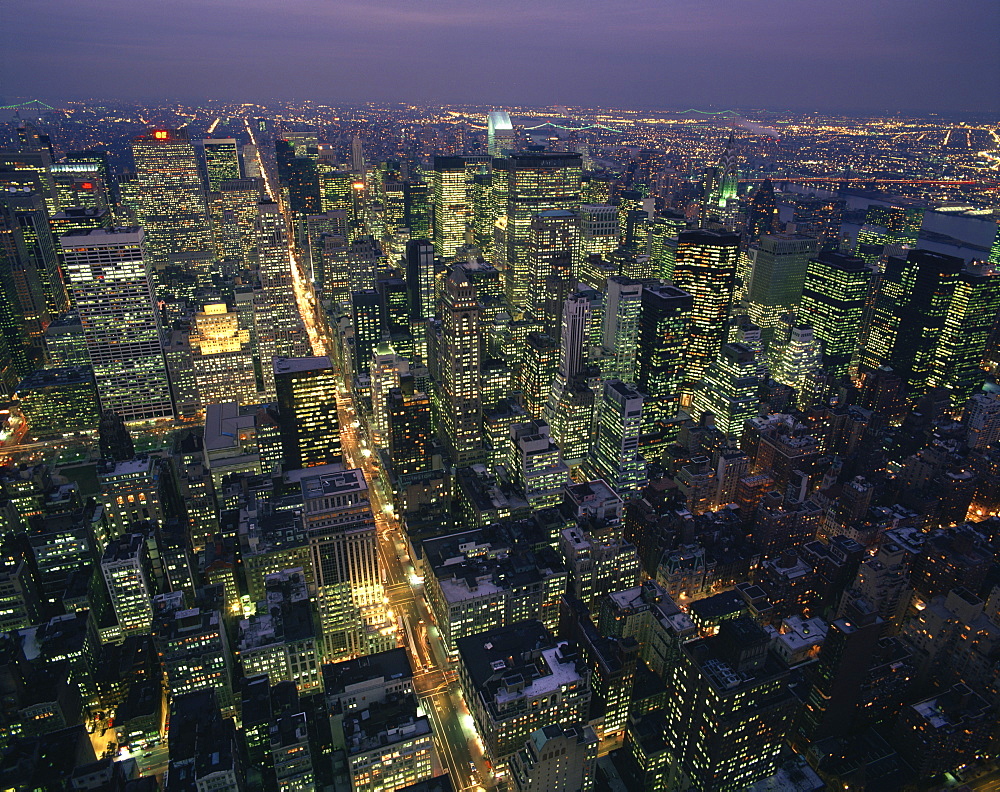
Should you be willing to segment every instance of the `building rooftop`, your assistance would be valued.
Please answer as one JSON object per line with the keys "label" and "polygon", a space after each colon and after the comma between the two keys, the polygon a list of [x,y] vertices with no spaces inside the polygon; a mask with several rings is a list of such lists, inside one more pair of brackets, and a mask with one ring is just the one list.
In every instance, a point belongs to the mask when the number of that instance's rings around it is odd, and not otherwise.
{"label": "building rooftop", "polygon": [[274,370],[275,374],[287,374],[304,372],[328,370],[332,369],[332,364],[329,356],[312,356],[295,358],[281,357],[274,357],[273,362]]}
{"label": "building rooftop", "polygon": [[338,695],[354,685],[368,681],[403,679],[412,677],[412,671],[406,649],[402,648],[395,648],[390,650],[337,663],[324,664],[322,668],[324,683],[324,689],[328,695]]}
{"label": "building rooftop", "polygon": [[70,250],[80,248],[121,245],[136,245],[141,244],[144,238],[144,230],[139,227],[119,227],[107,229],[100,228],[94,229],[80,229],[72,231],[60,237],[60,242],[64,250]]}

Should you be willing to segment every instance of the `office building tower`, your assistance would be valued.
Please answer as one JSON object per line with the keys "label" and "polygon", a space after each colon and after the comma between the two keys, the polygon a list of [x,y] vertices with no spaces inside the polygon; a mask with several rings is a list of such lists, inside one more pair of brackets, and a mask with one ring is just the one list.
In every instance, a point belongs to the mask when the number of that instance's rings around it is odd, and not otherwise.
{"label": "office building tower", "polygon": [[382,264],[383,258],[382,250],[375,238],[370,235],[355,235],[348,248],[347,255],[347,267],[348,277],[353,289],[371,289],[375,287],[376,279],[376,272]]}
{"label": "office building tower", "polygon": [[435,156],[432,177],[432,191],[434,246],[436,254],[446,259],[454,257],[459,247],[466,243],[466,233],[471,222],[472,214],[467,192],[468,177],[465,158]]}
{"label": "office building tower", "polygon": [[487,114],[487,144],[488,152],[491,157],[498,158],[506,156],[512,152],[516,146],[516,134],[507,111],[492,111]]}
{"label": "office building tower", "polygon": [[569,483],[569,468],[562,460],[559,448],[552,442],[548,424],[540,419],[515,425],[510,428],[511,453],[509,459],[509,468],[515,483],[523,493],[531,509],[536,510],[559,505],[563,497],[563,487]]}
{"label": "office building tower", "polygon": [[154,269],[166,264],[172,255],[212,250],[212,242],[207,221],[205,195],[194,148],[184,130],[158,129],[136,138],[132,144],[139,189],[139,221],[146,235],[149,258]]}
{"label": "office building tower", "polygon": [[903,380],[904,386],[914,398],[924,393],[930,385],[929,378],[934,368],[936,351],[944,328],[949,306],[959,282],[964,263],[962,259],[926,250],[910,250],[905,258],[890,257],[880,282],[871,317],[871,325],[858,357],[861,372],[873,371],[887,365]]}
{"label": "office building tower", "polygon": [[774,773],[795,710],[786,667],[768,648],[769,638],[763,629],[746,617],[723,620],[717,635],[680,644],[678,660],[668,672],[668,694],[666,702],[664,739],[668,749],[693,788],[707,792],[746,788]]}
{"label": "office building tower", "polygon": [[142,534],[127,533],[111,541],[105,549],[101,562],[101,568],[121,634],[125,636],[150,633],[153,619],[152,598],[155,593],[146,539]]}
{"label": "office building tower", "polygon": [[774,232],[778,217],[778,211],[774,188],[770,179],[765,178],[764,180],[747,200],[746,221],[746,232],[748,240],[752,242],[759,240],[762,236],[771,234]]}
{"label": "office building tower", "polygon": [[433,213],[430,200],[430,188],[428,184],[418,181],[406,181],[404,185],[404,221],[405,227],[409,228],[411,239],[431,239],[433,235]]}
{"label": "office building tower", "polygon": [[643,288],[640,297],[640,312],[638,324],[637,344],[635,348],[636,368],[636,385],[647,397],[643,406],[644,432],[663,431],[668,424],[676,418],[680,404],[681,389],[685,380],[684,353],[693,301],[692,296],[676,287],[660,284],[649,284]]}
{"label": "office building tower", "polygon": [[195,314],[189,338],[195,383],[201,407],[235,399],[244,404],[254,403],[257,399],[257,389],[250,329],[240,327],[238,313],[230,311],[225,303],[211,303],[205,305],[203,311]]}
{"label": "office building tower", "polygon": [[35,371],[23,379],[17,387],[14,397],[28,425],[28,432],[35,437],[66,433],[96,427],[99,421],[97,392],[93,373],[89,366],[72,366],[61,368],[49,368]]}
{"label": "office building tower", "polygon": [[818,240],[797,235],[785,234],[775,235],[769,234],[762,237],[747,250],[752,263],[747,295],[749,318],[761,329],[766,343],[770,342],[783,317],[794,313],[799,304],[809,261],[818,252]]}
{"label": "office building tower", "polygon": [[552,210],[539,213],[532,219],[528,239],[529,292],[526,307],[537,319],[544,316],[544,297],[548,280],[552,277],[569,283],[578,245],[578,219],[574,213],[566,210]]}
{"label": "office building tower", "polygon": [[409,375],[409,364],[407,359],[397,354],[390,343],[384,340],[375,347],[370,368],[370,393],[371,407],[369,427],[369,438],[376,449],[388,448],[389,442],[388,408],[389,392],[400,386],[402,377]]}
{"label": "office building tower", "polygon": [[242,178],[237,141],[232,138],[220,138],[218,139],[204,139],[202,143],[204,150],[209,192],[219,191],[222,182],[229,180],[237,180]]}
{"label": "office building tower", "polygon": [[845,203],[842,199],[801,196],[794,198],[793,211],[793,221],[796,233],[818,239],[822,250],[827,251],[835,250],[840,240],[842,219]]}
{"label": "office building tower", "polygon": [[259,204],[263,190],[263,182],[259,179],[223,179],[208,196],[209,217],[212,225],[215,255],[224,270],[236,270],[253,267],[252,255]]}
{"label": "office building tower", "polygon": [[172,417],[171,395],[160,337],[161,332],[149,264],[144,255],[144,234],[142,229],[120,228],[111,230],[98,229],[61,237],[65,272],[73,294],[73,300],[82,320],[88,351],[93,367],[102,409],[115,411],[127,421]]}
{"label": "office building tower", "polygon": [[724,338],[726,320],[732,299],[740,237],[733,233],[701,230],[682,232],[678,238],[678,246],[674,272],[674,285],[693,297],[689,340],[686,351],[685,393],[691,393],[720,348]]}
{"label": "office building tower", "polygon": [[929,375],[929,385],[948,388],[951,392],[953,405],[960,408],[981,387],[986,378],[983,363],[990,336],[1000,318],[1000,274],[995,265],[973,263],[968,265],[960,274],[949,304]]}
{"label": "office building tower", "polygon": [[383,337],[384,328],[382,324],[383,314],[382,302],[379,293],[373,290],[352,291],[351,300],[354,341],[352,358],[354,377],[358,376],[369,371],[374,350]]}
{"label": "office building tower", "polygon": [[432,431],[431,402],[427,394],[413,389],[412,377],[404,377],[400,387],[389,390],[386,410],[388,418],[388,447],[392,470],[396,476],[419,473],[430,469],[433,435]]}
{"label": "office building tower", "polygon": [[865,218],[864,226],[870,228],[884,245],[901,245],[912,248],[917,246],[925,210],[921,207],[909,207],[897,205],[885,205],[873,203],[868,206]]}
{"label": "office building tower", "polygon": [[307,469],[298,475],[303,501],[303,520],[308,539],[317,595],[317,606],[323,643],[323,661],[328,662],[384,651],[395,645],[395,637],[388,625],[383,602],[384,593],[378,566],[376,528],[366,483],[361,469],[346,470],[336,467]]}
{"label": "office building tower", "polygon": [[822,346],[815,337],[811,327],[797,324],[788,328],[788,340],[776,343],[773,358],[775,363],[770,374],[775,381],[793,388],[796,393],[796,403],[800,409],[804,409],[812,404],[821,394],[818,386],[821,380],[822,362]]}
{"label": "office building tower", "polygon": [[351,166],[354,173],[364,178],[366,174],[366,167],[363,142],[360,137],[354,136],[352,140],[351,149]]}
{"label": "office building tower", "polygon": [[523,395],[523,405],[527,412],[536,419],[541,417],[556,377],[559,359],[559,346],[553,338],[545,334],[532,332],[528,334],[517,380],[519,388]]}
{"label": "office building tower", "polygon": [[603,375],[627,382],[634,381],[636,358],[635,352],[641,306],[642,283],[621,275],[608,277],[603,327],[602,347],[611,358],[603,368]]}
{"label": "office building tower", "polygon": [[224,616],[220,611],[198,606],[187,608],[183,591],[173,591],[153,598],[153,640],[164,666],[171,695],[176,697],[201,690],[215,690],[219,706],[225,710],[233,707],[233,670],[231,666],[230,642],[227,633]]}
{"label": "office building tower", "polygon": [[576,211],[580,203],[581,158],[579,154],[542,152],[527,154],[517,154],[494,162],[493,181],[498,210],[498,237],[495,255],[498,265],[504,270],[508,302],[517,309],[527,306],[531,281],[529,237],[534,216],[541,212],[552,210]]}
{"label": "office building tower", "polygon": [[337,378],[329,357],[277,358],[273,361],[275,387],[279,411],[283,454],[287,470],[338,463],[342,460],[340,433],[337,405]]}
{"label": "office building tower", "polygon": [[447,278],[442,303],[442,331],[438,365],[441,382],[440,411],[439,418],[445,441],[455,466],[463,466],[479,458],[482,450],[481,437],[481,332],[479,326],[479,306],[474,285],[461,268],[455,267]]}
{"label": "office building tower", "polygon": [[32,193],[0,192],[0,247],[11,259],[19,301],[23,304],[30,337],[32,328],[31,323],[36,315],[44,325],[69,308],[68,297],[60,269],[57,246],[52,231],[51,218],[41,197]]}
{"label": "office building tower", "polygon": [[526,741],[524,748],[512,756],[510,764],[510,774],[515,792],[590,792],[595,784],[598,741],[592,728],[586,725],[564,726],[551,724],[533,732]]}
{"label": "office building tower", "polygon": [[877,643],[883,632],[885,624],[869,602],[861,598],[845,602],[844,614],[830,623],[815,665],[810,669],[811,687],[797,729],[796,739],[810,742],[830,737],[845,737],[851,732],[855,722],[863,685],[873,659]]}
{"label": "office building tower", "polygon": [[812,327],[816,340],[822,344],[824,370],[837,377],[847,376],[852,358],[858,348],[866,302],[870,293],[873,274],[872,268],[861,259],[835,252],[823,252],[809,260],[797,315],[799,321]]}
{"label": "office building tower", "polygon": [[59,211],[58,194],[52,173],[53,158],[49,150],[43,149],[30,150],[0,149],[0,186],[5,192],[10,190],[35,193],[42,198],[49,216]]}
{"label": "office building tower", "polygon": [[263,377],[265,400],[274,392],[274,385],[272,359],[276,357],[304,357],[311,351],[309,339],[297,306],[293,286],[290,257],[284,220],[275,202],[260,202],[255,237],[259,279],[261,288],[258,299],[254,301],[257,354]]}
{"label": "office building tower", "polygon": [[682,213],[667,209],[656,213],[649,225],[649,265],[653,272],[653,276],[668,282],[672,282],[679,233],[686,229],[686,219]]}
{"label": "office building tower", "polygon": [[[579,242],[576,259],[574,263],[574,275],[580,278],[583,264],[591,254],[607,257],[619,246],[618,207],[607,204],[583,204],[576,210],[579,226]],[[603,284],[590,284],[594,288],[602,288]]]}
{"label": "office building tower", "polygon": [[408,290],[410,316],[411,320],[430,319],[435,315],[434,292],[434,278],[435,272],[434,245],[426,239],[415,238],[408,241],[406,248],[406,282]]}
{"label": "office building tower", "polygon": [[636,497],[647,482],[647,464],[638,449],[641,430],[644,396],[634,387],[615,378],[604,382],[603,392],[597,407],[597,437],[591,460],[593,468],[597,475],[604,479],[622,499]]}
{"label": "office building tower", "polygon": [[720,223],[731,231],[735,223],[738,205],[737,192],[738,181],[737,158],[734,141],[734,133],[731,133],[725,145],[717,165],[706,169],[702,185],[703,193],[701,211],[701,222],[704,227],[710,221]]}
{"label": "office building tower", "polygon": [[744,423],[757,414],[759,403],[758,392],[761,380],[757,375],[757,360],[754,351],[740,343],[723,344],[719,353],[706,372],[701,386],[693,395],[690,408],[691,415],[699,423],[702,419],[703,414],[707,412],[713,415],[716,428],[725,434],[738,437],[742,435]]}

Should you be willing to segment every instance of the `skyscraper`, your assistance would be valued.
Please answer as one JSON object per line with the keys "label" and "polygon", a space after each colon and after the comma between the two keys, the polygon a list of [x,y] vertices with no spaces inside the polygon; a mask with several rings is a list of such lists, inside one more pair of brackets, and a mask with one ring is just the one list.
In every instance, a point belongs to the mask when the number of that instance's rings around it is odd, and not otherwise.
{"label": "skyscraper", "polygon": [[647,483],[647,462],[639,453],[638,444],[642,425],[643,395],[634,387],[619,380],[612,379],[605,382],[602,397],[598,405],[598,426],[596,446],[592,454],[593,469],[624,499],[638,496],[639,492]]}
{"label": "skyscraper", "polygon": [[581,159],[579,154],[546,152],[514,155],[494,162],[494,187],[498,208],[498,247],[495,252],[498,265],[505,271],[507,299],[516,308],[525,306],[528,302],[531,279],[528,240],[533,218],[540,212],[551,210],[576,210],[580,204],[581,186]]}
{"label": "skyscraper", "polygon": [[85,339],[94,370],[102,409],[115,411],[127,421],[172,417],[171,395],[160,336],[161,332],[149,264],[144,258],[144,234],[141,228],[97,229],[69,234],[60,239],[65,270],[84,329]]}
{"label": "skyscraper", "polygon": [[340,430],[337,406],[337,377],[328,356],[296,358],[275,358],[273,363],[283,454],[287,468],[302,468],[337,463],[342,460]]}
{"label": "skyscraper", "polygon": [[778,216],[778,212],[774,188],[770,179],[764,179],[747,201],[746,232],[750,241],[756,241],[764,235],[773,233]]}
{"label": "skyscraper", "polygon": [[663,429],[677,415],[680,402],[681,388],[685,380],[684,351],[693,303],[692,296],[676,287],[660,284],[651,284],[644,287],[641,293],[638,338],[635,354],[637,361],[636,384],[647,396],[643,406],[644,431],[651,432]]}
{"label": "skyscraper", "polygon": [[436,254],[446,259],[453,258],[459,247],[466,243],[466,232],[471,222],[472,213],[467,191],[468,176],[466,170],[466,161],[461,157],[451,157],[435,156],[434,160],[432,188],[434,247]]}
{"label": "skyscraper", "polygon": [[225,269],[240,269],[252,267],[251,255],[262,187],[261,179],[228,179],[220,181],[209,196],[208,203],[216,256]]}
{"label": "skyscraper", "polygon": [[749,314],[752,321],[762,329],[765,343],[770,341],[783,316],[793,313],[798,306],[800,300],[808,262],[818,252],[818,241],[808,237],[789,234],[772,235],[767,233],[748,249],[752,265],[747,295]]}
{"label": "skyscraper", "polygon": [[430,319],[435,315],[434,294],[434,276],[435,268],[433,244],[426,239],[412,239],[406,245],[406,282],[409,293],[410,320]]}
{"label": "skyscraper", "polygon": [[146,235],[149,260],[154,267],[167,263],[171,255],[212,250],[212,243],[207,222],[205,196],[194,148],[184,129],[172,130],[158,129],[136,138],[132,146],[139,186],[139,211],[141,224]]}
{"label": "skyscraper", "polygon": [[445,440],[455,466],[465,465],[478,459],[482,452],[481,365],[479,311],[475,287],[460,267],[455,267],[446,281],[442,309],[443,324],[438,366],[441,380],[440,419]]}
{"label": "skyscraper", "polygon": [[579,231],[577,216],[568,210],[551,210],[538,213],[531,220],[528,242],[528,292],[525,307],[537,318],[542,318],[544,311],[544,297],[547,280],[553,276],[569,282],[577,252]]}
{"label": "skyscraper", "polygon": [[901,378],[912,396],[922,395],[929,385],[929,376],[934,367],[935,355],[952,298],[959,283],[964,261],[956,257],[921,249],[909,251],[906,258],[889,257],[875,300],[870,330],[859,354],[860,371],[871,371],[888,365]]}
{"label": "skyscraper", "polygon": [[809,260],[797,315],[800,322],[812,326],[816,339],[822,343],[824,369],[834,376],[843,377],[848,374],[851,360],[859,344],[865,307],[870,292],[873,273],[871,267],[859,258],[834,252],[823,252]]}
{"label": "skyscraper", "polygon": [[695,421],[700,421],[705,411],[713,414],[717,429],[727,435],[741,436],[745,421],[757,415],[759,402],[757,394],[761,380],[756,376],[757,362],[754,351],[740,343],[723,344],[718,354],[706,371],[701,387],[693,394],[690,411]]}
{"label": "skyscraper", "polygon": [[236,140],[232,138],[224,138],[222,139],[204,139],[202,142],[204,149],[209,192],[219,191],[222,181],[241,179],[242,175],[239,160],[239,154]]}
{"label": "skyscraper", "polygon": [[113,539],[105,549],[101,562],[101,569],[121,633],[126,636],[134,634],[150,634],[153,616],[152,601],[154,589],[146,540],[142,534],[128,533]]}
{"label": "skyscraper", "polygon": [[634,381],[636,362],[635,347],[638,334],[638,325],[641,308],[641,299],[643,284],[625,276],[612,276],[607,279],[607,293],[603,325],[602,347],[612,358],[602,368],[605,376],[617,378],[627,382]]}
{"label": "skyscraper", "polygon": [[504,111],[492,111],[487,114],[487,136],[488,152],[490,156],[498,158],[505,156],[511,152],[515,145],[515,133],[509,115]]}
{"label": "skyscraper", "polygon": [[235,399],[244,404],[254,404],[257,400],[257,389],[250,329],[240,327],[239,316],[235,311],[230,311],[225,303],[211,303],[204,306],[204,310],[195,315],[190,336],[190,343],[195,381],[202,410],[210,404],[218,404]]}
{"label": "skyscraper", "polygon": [[692,296],[693,300],[688,344],[686,350],[685,393],[691,393],[720,348],[725,334],[725,323],[732,300],[740,237],[734,233],[700,230],[682,232],[678,238],[678,246],[674,271],[674,285]]}

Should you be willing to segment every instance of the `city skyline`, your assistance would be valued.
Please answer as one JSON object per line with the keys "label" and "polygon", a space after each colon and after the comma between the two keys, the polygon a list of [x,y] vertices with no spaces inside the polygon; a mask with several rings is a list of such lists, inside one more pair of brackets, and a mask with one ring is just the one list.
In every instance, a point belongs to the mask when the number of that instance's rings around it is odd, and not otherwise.
{"label": "city skyline", "polygon": [[955,13],[940,14],[940,3],[894,1],[873,6],[856,1],[802,7],[788,0],[759,0],[734,6],[716,0],[687,7],[644,1],[611,10],[599,3],[508,4],[497,10],[444,0],[413,6],[395,1],[367,7],[357,3],[300,0],[275,6],[266,3],[201,5],[182,0],[164,4],[127,4],[112,0],[81,6],[58,0],[44,4],[3,5],[0,98],[66,99],[87,96],[147,99],[260,101],[277,97],[309,97],[322,102],[514,103],[720,109],[756,107],[848,111],[999,112],[1000,97],[992,88],[1000,71],[1000,51],[994,34],[1000,27],[1000,7],[986,0],[964,0]]}

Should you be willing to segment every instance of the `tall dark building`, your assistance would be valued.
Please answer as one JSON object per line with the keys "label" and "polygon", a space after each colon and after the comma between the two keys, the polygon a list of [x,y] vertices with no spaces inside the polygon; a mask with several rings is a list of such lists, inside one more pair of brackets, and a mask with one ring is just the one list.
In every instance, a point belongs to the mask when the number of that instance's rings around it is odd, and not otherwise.
{"label": "tall dark building", "polygon": [[389,428],[389,452],[393,470],[396,475],[418,473],[429,469],[431,461],[431,444],[433,438],[431,420],[431,402],[428,396],[424,393],[414,391],[412,377],[404,377],[400,388],[394,388],[389,391],[387,408]]}
{"label": "tall dark building", "polygon": [[351,298],[354,334],[354,374],[367,373],[370,369],[373,351],[383,336],[384,330],[382,323],[383,312],[381,297],[376,290],[352,291]]}
{"label": "tall dark building", "polygon": [[910,250],[905,258],[889,257],[875,300],[871,325],[864,348],[860,351],[859,360],[861,372],[888,366],[903,379],[904,385],[912,396],[919,396],[927,390],[931,373],[935,366],[935,357],[953,295],[959,283],[965,262],[959,258],[922,249]]}
{"label": "tall dark building", "polygon": [[434,246],[428,239],[411,239],[406,245],[406,282],[409,295],[410,319],[425,319],[433,317],[435,312],[434,299]]}
{"label": "tall dark building", "polygon": [[672,286],[657,284],[644,287],[641,294],[637,356],[638,361],[636,384],[648,396],[643,409],[644,431],[654,430],[674,417],[679,409],[681,388],[685,380],[684,351],[693,303],[692,295]]}
{"label": "tall dark building", "polygon": [[830,624],[817,661],[812,668],[812,685],[797,730],[796,738],[810,742],[824,738],[846,736],[852,728],[856,709],[864,682],[885,624],[870,603],[862,599],[845,600],[841,616]]}
{"label": "tall dark building", "polygon": [[750,197],[748,201],[746,221],[746,233],[749,241],[755,241],[764,235],[774,233],[778,210],[773,184],[769,179],[765,179],[758,187]]}
{"label": "tall dark building", "polygon": [[275,385],[279,408],[279,417],[283,454],[286,469],[295,469],[342,462],[341,445],[337,407],[337,377],[328,356],[301,358],[274,358]]}

